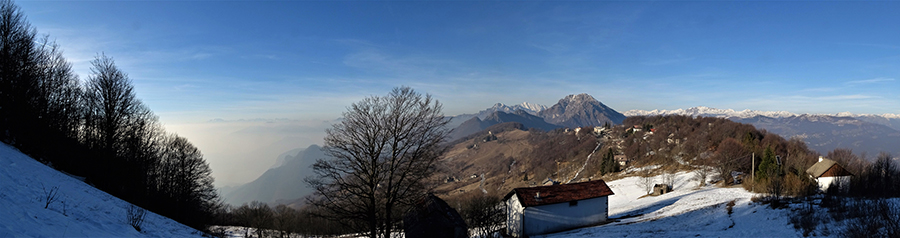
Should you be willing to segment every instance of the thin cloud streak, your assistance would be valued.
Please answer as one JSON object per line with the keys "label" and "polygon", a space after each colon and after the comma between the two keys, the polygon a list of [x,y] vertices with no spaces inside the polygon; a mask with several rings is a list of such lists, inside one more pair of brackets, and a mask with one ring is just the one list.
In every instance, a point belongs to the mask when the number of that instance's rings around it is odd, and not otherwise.
{"label": "thin cloud streak", "polygon": [[893,78],[886,78],[880,77],[882,78],[877,78],[864,80],[860,80],[850,81],[846,83],[851,85],[858,84],[871,84],[875,83],[888,82],[895,81],[895,79]]}

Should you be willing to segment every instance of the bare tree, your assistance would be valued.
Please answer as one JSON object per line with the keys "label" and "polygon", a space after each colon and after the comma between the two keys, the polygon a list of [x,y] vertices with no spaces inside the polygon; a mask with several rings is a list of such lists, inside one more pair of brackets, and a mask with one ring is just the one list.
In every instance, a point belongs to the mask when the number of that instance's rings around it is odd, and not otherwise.
{"label": "bare tree", "polygon": [[473,237],[498,237],[500,233],[495,233],[502,228],[505,222],[505,208],[500,197],[493,195],[477,194],[463,200],[461,211],[462,215],[470,229]]}
{"label": "bare tree", "polygon": [[644,189],[647,193],[647,194],[651,194],[653,188],[655,184],[655,180],[653,176],[652,175],[652,171],[648,168],[644,168],[640,173],[641,176],[637,182],[640,187]]}
{"label": "bare tree", "polygon": [[315,195],[308,201],[313,205],[326,209],[333,217],[348,226],[362,224],[358,229],[367,231],[370,237],[382,236],[388,238],[401,216],[400,212],[404,206],[411,203],[409,199],[421,194],[430,186],[426,182],[436,168],[437,159],[446,149],[440,145],[448,134],[445,125],[449,122],[441,113],[441,104],[428,95],[424,96],[407,87],[394,88],[386,97],[372,96],[351,105],[343,115],[343,120],[326,131],[325,150],[331,159],[319,159],[313,166],[315,175],[307,178],[306,182],[315,189]]}
{"label": "bare tree", "polygon": [[739,141],[733,138],[726,138],[719,144],[713,159],[713,169],[718,175],[723,182],[723,186],[726,186],[734,182],[731,174],[738,166],[741,158],[746,154],[744,147]]}
{"label": "bare tree", "polygon": [[666,170],[662,177],[664,185],[665,184],[670,189],[674,189],[675,178],[676,176],[677,171],[673,169],[673,170]]}
{"label": "bare tree", "polygon": [[702,165],[700,166],[699,166],[693,171],[694,175],[693,179],[698,180],[698,188],[705,186],[706,181],[709,176],[712,172],[711,168],[707,166]]}

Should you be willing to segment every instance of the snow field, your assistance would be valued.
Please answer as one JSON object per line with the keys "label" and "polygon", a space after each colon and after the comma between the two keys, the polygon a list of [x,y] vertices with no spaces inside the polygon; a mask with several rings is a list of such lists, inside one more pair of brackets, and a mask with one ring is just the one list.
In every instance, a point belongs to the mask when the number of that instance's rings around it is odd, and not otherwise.
{"label": "snow field", "polygon": [[[0,237],[201,237],[201,232],[169,219],[148,211],[145,216],[141,232],[137,231],[126,222],[126,211],[132,205],[38,162],[8,145],[0,143]],[[47,194],[54,189],[58,195],[45,210]]]}
{"label": "snow field", "polygon": [[[616,193],[609,198],[609,218],[614,221],[607,224],[540,236],[537,237],[698,237],[801,237],[801,233],[793,228],[789,220],[789,209],[770,210],[767,205],[751,204],[750,199],[755,195],[741,188],[721,188],[709,185],[697,189],[698,181],[690,179],[694,175],[689,172],[678,172],[676,176],[672,192],[663,195],[642,197],[647,193],[638,183],[639,177],[628,177],[606,183]],[[731,214],[727,214],[727,203],[735,201]],[[662,183],[662,176],[655,176],[656,183]]]}

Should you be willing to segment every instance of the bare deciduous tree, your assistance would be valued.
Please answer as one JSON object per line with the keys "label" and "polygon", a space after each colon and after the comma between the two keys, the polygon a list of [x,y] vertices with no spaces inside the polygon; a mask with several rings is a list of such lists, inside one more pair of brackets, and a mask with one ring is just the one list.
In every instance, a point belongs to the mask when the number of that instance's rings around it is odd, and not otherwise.
{"label": "bare deciduous tree", "polygon": [[461,209],[461,214],[471,230],[473,237],[497,237],[500,235],[496,231],[500,230],[504,225],[506,217],[504,207],[500,197],[493,195],[477,194],[464,200]]}
{"label": "bare deciduous tree", "polygon": [[647,194],[651,194],[653,188],[655,184],[655,180],[653,176],[652,175],[652,171],[648,168],[644,168],[640,173],[641,176],[637,182],[640,187],[644,189],[647,193]]}
{"label": "bare deciduous tree", "polygon": [[713,169],[718,175],[723,182],[723,186],[726,186],[734,182],[730,172],[734,171],[737,168],[740,162],[739,160],[746,154],[744,147],[739,141],[733,138],[726,138],[719,144],[713,159]]}
{"label": "bare deciduous tree", "polygon": [[310,204],[326,209],[331,217],[347,225],[368,233],[370,237],[382,236],[389,237],[405,206],[411,203],[410,199],[422,194],[429,186],[426,182],[435,170],[437,159],[445,149],[440,144],[449,133],[444,127],[449,121],[443,117],[441,104],[428,95],[424,96],[407,87],[395,88],[385,97],[372,96],[351,105],[343,115],[343,120],[326,131],[325,150],[331,159],[319,159],[313,166],[315,175],[307,178],[306,182],[315,190],[315,195],[309,200]]}
{"label": "bare deciduous tree", "polygon": [[711,174],[712,170],[710,167],[701,165],[702,166],[699,166],[693,171],[694,175],[693,179],[698,180],[698,188],[705,186],[706,181],[710,174]]}
{"label": "bare deciduous tree", "polygon": [[673,170],[666,170],[662,177],[663,181],[664,184],[668,186],[669,189],[674,189],[674,185],[677,171]]}

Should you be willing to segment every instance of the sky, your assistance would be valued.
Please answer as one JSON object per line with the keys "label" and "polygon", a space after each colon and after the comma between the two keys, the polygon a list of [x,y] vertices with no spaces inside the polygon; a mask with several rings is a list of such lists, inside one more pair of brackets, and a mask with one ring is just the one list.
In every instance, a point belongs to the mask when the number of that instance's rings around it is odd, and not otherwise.
{"label": "sky", "polygon": [[320,143],[327,129],[349,105],[369,96],[385,95],[396,86],[408,86],[439,99],[447,115],[478,112],[496,103],[517,104],[525,101],[550,106],[568,94],[587,93],[618,111],[688,108],[698,106],[740,110],[789,111],[795,113],[900,113],[900,13],[900,2],[804,1],[722,2],[714,1],[16,1],[35,28],[57,42],[81,79],[90,76],[90,61],[100,53],[111,57],[133,82],[138,97],[157,114],[167,130],[186,137],[203,151],[219,187],[250,182],[274,164],[279,153]]}

